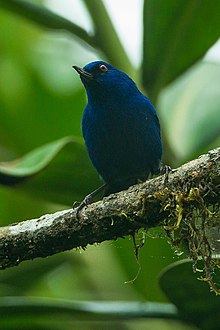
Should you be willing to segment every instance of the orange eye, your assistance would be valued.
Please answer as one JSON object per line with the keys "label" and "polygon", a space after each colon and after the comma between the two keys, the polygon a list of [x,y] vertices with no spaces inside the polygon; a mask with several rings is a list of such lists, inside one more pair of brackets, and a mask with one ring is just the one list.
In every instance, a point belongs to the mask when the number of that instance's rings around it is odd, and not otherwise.
{"label": "orange eye", "polygon": [[99,67],[100,70],[104,72],[108,71],[108,68],[103,64],[102,63]]}

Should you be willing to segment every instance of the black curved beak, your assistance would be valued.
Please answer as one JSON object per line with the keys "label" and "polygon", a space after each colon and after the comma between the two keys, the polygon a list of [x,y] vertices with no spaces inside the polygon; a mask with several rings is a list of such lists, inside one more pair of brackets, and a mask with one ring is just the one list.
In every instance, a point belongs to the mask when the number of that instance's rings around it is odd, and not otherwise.
{"label": "black curved beak", "polygon": [[73,65],[72,68],[74,68],[80,76],[81,77],[83,77],[87,79],[93,79],[93,75],[90,73],[75,65]]}

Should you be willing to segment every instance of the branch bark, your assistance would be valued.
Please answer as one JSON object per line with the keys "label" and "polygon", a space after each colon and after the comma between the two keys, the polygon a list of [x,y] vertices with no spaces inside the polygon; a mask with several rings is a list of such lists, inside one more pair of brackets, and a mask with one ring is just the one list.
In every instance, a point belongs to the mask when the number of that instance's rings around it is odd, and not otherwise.
{"label": "branch bark", "polygon": [[79,220],[76,216],[76,209],[65,210],[52,214],[48,214],[36,219],[28,220],[0,228],[0,269],[6,268],[17,265],[21,262],[39,257],[44,257],[70,249],[80,247],[84,249],[88,244],[100,243],[106,240],[112,240],[132,234],[141,228],[148,228],[160,225],[166,224],[168,219],[177,222],[180,215],[179,206],[181,203],[181,218],[184,214],[184,206],[189,206],[195,209],[207,208],[212,205],[219,208],[220,198],[220,147],[170,172],[168,182],[163,175],[140,184],[131,187],[126,191],[111,195],[83,209]]}

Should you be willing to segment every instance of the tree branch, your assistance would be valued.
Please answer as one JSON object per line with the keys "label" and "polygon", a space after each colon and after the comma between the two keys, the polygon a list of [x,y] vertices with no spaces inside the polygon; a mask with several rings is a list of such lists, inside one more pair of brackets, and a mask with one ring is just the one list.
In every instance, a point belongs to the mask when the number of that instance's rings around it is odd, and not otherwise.
{"label": "tree branch", "polygon": [[137,185],[131,187],[126,191],[111,195],[98,202],[87,207],[82,210],[80,220],[76,216],[76,209],[65,210],[52,214],[44,215],[38,219],[28,220],[0,228],[0,269],[6,268],[17,265],[24,260],[29,260],[38,257],[45,257],[63,251],[79,247],[85,248],[89,244],[99,243],[108,240],[113,240],[133,233],[141,228],[148,228],[169,223],[172,219],[174,224],[179,222],[184,215],[184,206],[189,213],[189,207],[196,209],[208,209],[211,205],[219,208],[220,194],[219,190],[220,182],[220,148],[209,152],[171,172],[167,183],[164,175],[158,177]]}

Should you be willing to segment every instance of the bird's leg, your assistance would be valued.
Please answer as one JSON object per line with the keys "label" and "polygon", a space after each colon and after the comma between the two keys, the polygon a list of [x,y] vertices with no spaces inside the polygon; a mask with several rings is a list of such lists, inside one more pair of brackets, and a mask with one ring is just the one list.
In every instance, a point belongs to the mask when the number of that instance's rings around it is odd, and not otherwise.
{"label": "bird's leg", "polygon": [[[77,208],[76,213],[76,217],[79,218],[80,212],[84,207],[92,203],[95,196],[97,196],[99,193],[104,191],[108,185],[106,182],[105,184],[104,184],[86,196],[83,200],[79,205]],[[75,204],[75,202],[73,205],[74,208]]]}
{"label": "bird's leg", "polygon": [[160,174],[164,174],[165,175],[164,180],[164,184],[165,186],[168,182],[169,173],[173,170],[172,169],[169,165],[162,165],[160,168]]}

